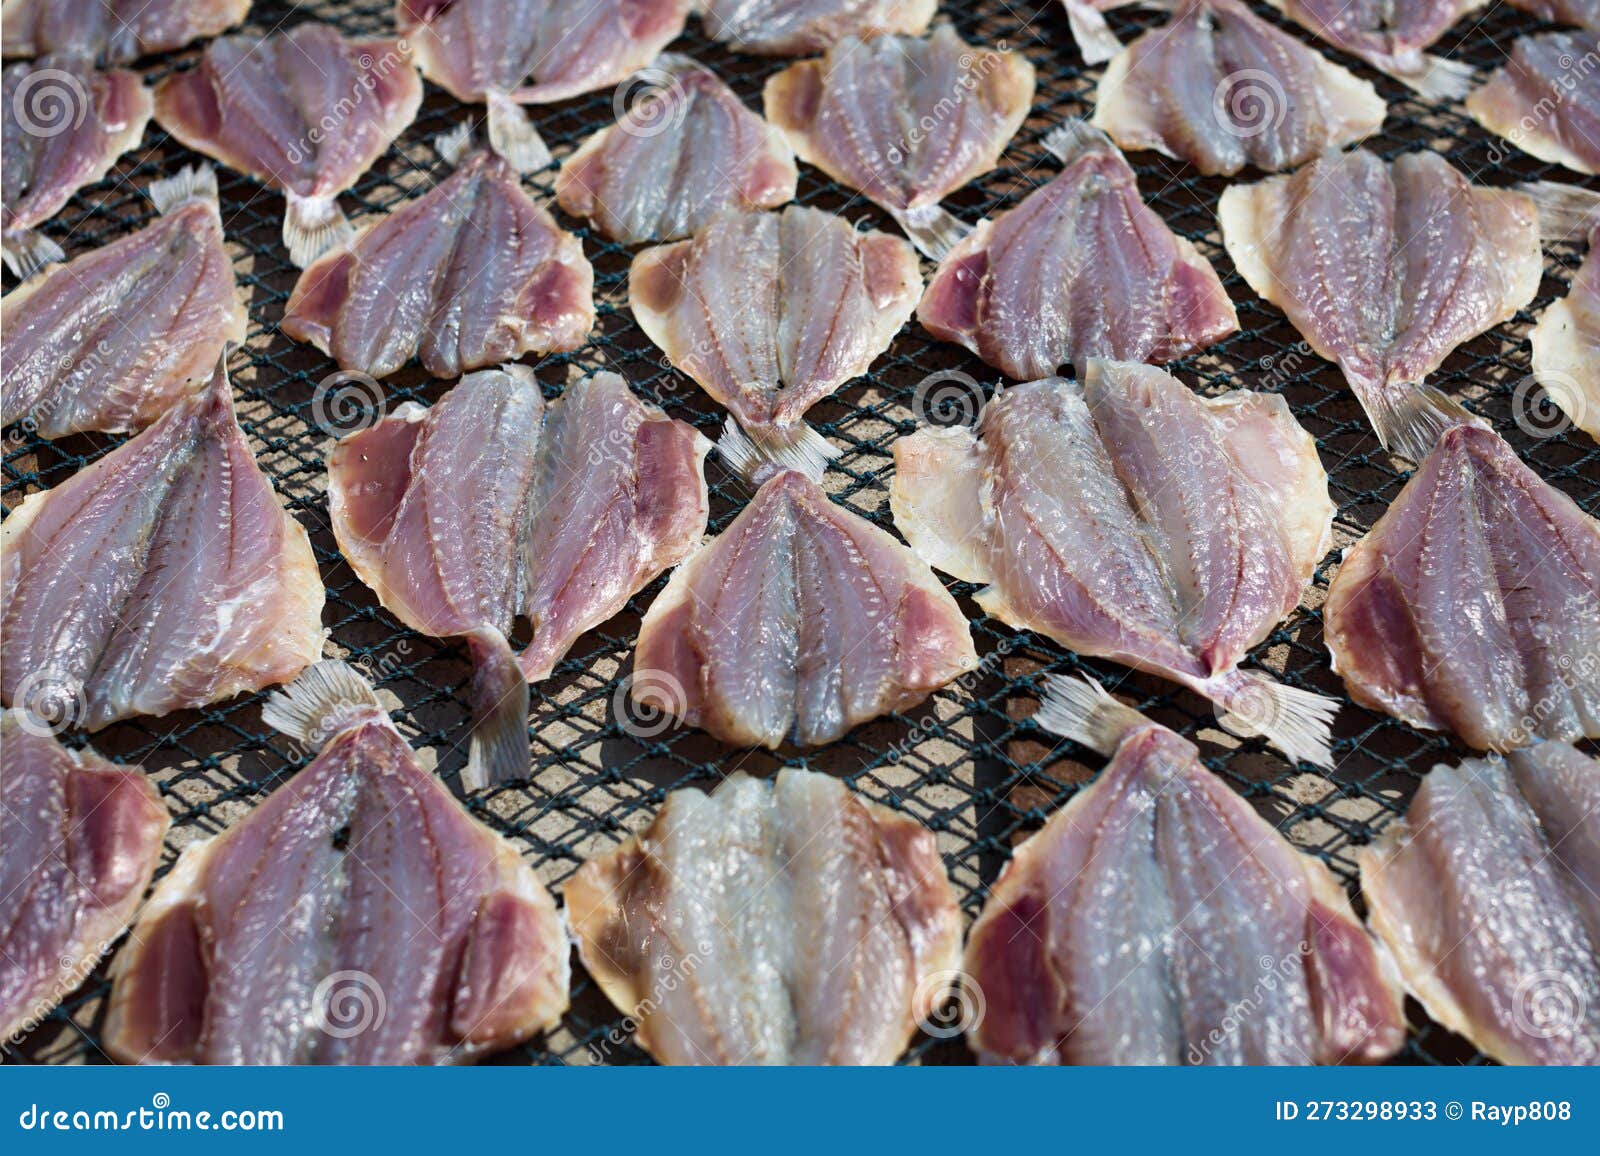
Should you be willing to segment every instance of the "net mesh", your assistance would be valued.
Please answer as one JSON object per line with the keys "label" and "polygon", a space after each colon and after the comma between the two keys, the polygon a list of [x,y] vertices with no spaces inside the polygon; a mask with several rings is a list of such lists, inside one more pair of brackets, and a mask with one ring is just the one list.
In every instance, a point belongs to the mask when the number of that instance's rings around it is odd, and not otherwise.
{"label": "net mesh", "polygon": [[[725,749],[696,731],[663,729],[628,715],[622,694],[641,612],[662,586],[656,581],[612,621],[582,637],[551,678],[532,688],[533,780],[466,796],[473,812],[516,841],[545,883],[557,889],[586,858],[606,851],[646,824],[668,791],[693,784],[707,788],[736,768],[764,776],[785,765],[828,771],[934,830],[969,921],[1016,843],[1035,831],[1104,761],[1077,748],[1052,742],[1031,723],[1040,675],[1086,670],[1200,744],[1210,764],[1301,847],[1323,858],[1346,883],[1354,878],[1352,851],[1406,805],[1424,769],[1460,754],[1450,743],[1346,702],[1336,725],[1336,772],[1295,771],[1257,742],[1228,736],[1203,700],[986,619],[961,583],[952,587],[972,619],[981,662],[974,672],[906,714],[871,723],[821,751],[746,754]],[[225,231],[251,314],[250,339],[234,360],[235,397],[261,463],[292,513],[310,532],[327,589],[332,644],[373,673],[408,738],[456,789],[465,760],[467,659],[463,647],[413,634],[382,609],[339,556],[327,520],[324,459],[332,440],[312,411],[315,389],[337,366],[274,330],[296,276],[278,237],[284,201],[237,174],[219,172]],[[1133,155],[1142,191],[1162,217],[1216,265],[1239,309],[1240,333],[1172,368],[1206,394],[1240,386],[1280,391],[1318,442],[1338,508],[1335,546],[1306,602],[1253,653],[1253,662],[1296,686],[1344,697],[1324,650],[1319,606],[1338,550],[1362,536],[1406,480],[1382,450],[1336,369],[1309,352],[1280,313],[1256,299],[1233,270],[1215,230],[1215,205],[1225,183],[1150,154]],[[291,746],[261,723],[259,694],[159,719],[133,719],[95,735],[96,748],[156,779],[174,820],[162,871],[185,845],[233,823],[295,770]],[[1579,431],[1542,433],[1528,417],[1528,327],[1563,292],[1582,255],[1576,244],[1549,247],[1538,299],[1514,319],[1457,350],[1433,380],[1491,422],[1538,472],[1594,514],[1600,506],[1600,449]],[[1056,168],[1039,141],[1062,118],[1089,114],[1097,71],[1081,66],[1059,5],[980,0],[942,8],[966,41],[1023,50],[1039,72],[1035,106],[1000,167],[945,202],[968,222],[1003,209]],[[929,374],[959,370],[991,393],[996,375],[958,348],[933,342],[912,323],[869,373],[811,411],[812,422],[843,452],[827,480],[838,502],[887,527],[892,441],[914,429],[912,401]],[[668,368],[626,311],[628,251],[563,218],[581,237],[596,270],[597,330],[584,350],[542,361],[539,378],[553,396],[571,373],[609,367],[667,410],[714,437],[724,416],[688,379]],[[1426,103],[1396,83],[1373,76],[1390,106],[1384,131],[1367,145],[1384,156],[1431,147],[1483,184],[1572,177],[1498,144],[1459,110]],[[75,255],[119,237],[153,217],[142,189],[196,158],[152,124],[143,148],[74,200],[45,230]],[[356,224],[395,205],[449,171],[430,141],[482,108],[465,108],[430,86],[421,114],[400,142],[341,201]],[[642,1062],[619,1015],[578,968],[571,1010],[558,1030],[491,1062]],[[97,1040],[107,988],[103,970],[3,1056],[20,1062],[104,1062]],[[93,435],[45,443],[14,427],[4,443],[4,507],[62,481],[123,439]],[[354,34],[392,31],[392,2],[282,4],[257,0],[246,29],[260,34],[316,17]],[[1458,24],[1436,49],[1487,70],[1501,62],[1513,38],[1538,23],[1497,3]],[[609,90],[533,112],[558,161],[615,115]],[[786,62],[736,55],[706,41],[695,21],[675,47],[711,65],[755,108],[765,79]],[[876,208],[803,165],[798,200],[895,232]],[[1470,1046],[1432,1023],[1414,1006],[1406,1062],[1482,1062]],[[721,530],[747,499],[749,488],[711,461],[712,531]],[[385,382],[388,405],[436,401],[446,387],[411,367]],[[970,1062],[961,1041],[920,1037],[909,1054],[921,1062]],[[1166,17],[1126,9],[1109,15],[1123,42]],[[546,198],[552,193],[553,167],[528,182]],[[192,52],[148,70],[158,79]]]}

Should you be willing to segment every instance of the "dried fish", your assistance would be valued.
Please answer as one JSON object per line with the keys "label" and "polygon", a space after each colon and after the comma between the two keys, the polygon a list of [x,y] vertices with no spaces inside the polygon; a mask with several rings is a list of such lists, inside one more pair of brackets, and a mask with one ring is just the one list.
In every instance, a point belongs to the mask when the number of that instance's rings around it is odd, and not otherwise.
{"label": "dried fish", "polygon": [[707,36],[738,51],[762,55],[798,55],[824,51],[845,36],[865,38],[887,33],[919,34],[926,30],[937,9],[937,0],[703,0],[700,8]]}
{"label": "dried fish", "polygon": [[127,64],[147,55],[178,50],[198,39],[213,37],[242,22],[251,8],[251,0],[6,0],[0,32],[5,57],[57,52],[76,52],[96,59],[103,64]]}
{"label": "dried fish", "polygon": [[1600,441],[1600,254],[1600,222],[1589,233],[1589,254],[1570,284],[1566,297],[1548,305],[1530,334],[1533,373],[1546,394],[1572,423]]}
{"label": "dried fish", "polygon": [[1466,109],[1482,126],[1531,155],[1584,174],[1600,174],[1600,54],[1593,33],[1555,32],[1519,38],[1514,43],[1508,60],[1466,98]]}
{"label": "dried fish", "polygon": [[1465,96],[1472,82],[1472,69],[1468,63],[1426,53],[1463,15],[1485,5],[1488,0],[1266,0],[1274,7],[1317,37],[1407,85],[1432,101],[1456,101]]}

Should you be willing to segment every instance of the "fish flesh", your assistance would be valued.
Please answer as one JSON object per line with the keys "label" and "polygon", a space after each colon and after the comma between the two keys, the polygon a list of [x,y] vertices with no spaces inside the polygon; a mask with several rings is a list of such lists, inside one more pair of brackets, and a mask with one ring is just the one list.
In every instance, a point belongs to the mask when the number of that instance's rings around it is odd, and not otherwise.
{"label": "fish flesh", "polygon": [[1600,1065],[1600,763],[1563,742],[1543,742],[1492,760],[1468,759],[1458,767],[1436,766],[1425,777],[1405,816],[1386,827],[1377,842],[1356,850],[1371,929],[1387,943],[1410,989],[1432,1018],[1502,1064]]}
{"label": "fish flesh", "polygon": [[[329,457],[329,508],[335,534],[346,560],[386,607],[411,628],[436,637],[465,637],[474,661],[475,757],[467,785],[475,787],[527,774],[527,685],[545,678],[581,634],[618,613],[635,593],[697,546],[705,532],[709,504],[702,463],[710,443],[692,428],[638,399],[618,374],[599,372],[571,386],[547,407],[531,369],[512,364],[467,375],[432,408],[408,405],[371,427],[341,439]],[[531,642],[515,656],[507,639],[519,617],[533,624]]]}
{"label": "fish flesh", "polygon": [[267,702],[262,720],[317,753],[313,760],[221,835],[189,845],[156,889],[116,962],[103,1045],[112,1058],[128,1063],[458,1065],[511,1046],[555,1025],[568,1004],[570,942],[553,900],[515,846],[470,815],[438,779],[423,769],[362,676],[341,661],[324,661]]}
{"label": "fish flesh", "polygon": [[1072,363],[1080,374],[1092,357],[1165,363],[1206,347],[1239,330],[1236,312],[1214,269],[1189,240],[1178,236],[1141,200],[1133,170],[1115,146],[1097,130],[1073,121],[1047,137],[1044,145],[1064,163],[1061,172],[1009,210],[983,222],[942,260],[917,308],[919,323],[935,337],[962,345],[1008,376],[1025,381],[1053,374],[1061,364]]}
{"label": "fish flesh", "polygon": [[[631,698],[650,717],[671,717],[736,746],[823,745],[874,718],[911,707],[977,664],[969,625],[956,603],[927,566],[885,531],[830,500],[820,486],[796,470],[769,472],[754,497],[725,531],[681,564],[643,618],[635,654]],[[729,455],[737,468],[751,476],[750,455],[734,450]]]}
{"label": "fish flesh", "polygon": [[648,827],[605,856],[589,860],[565,887],[564,898],[585,966],[615,1006],[634,1020],[636,1041],[662,1063],[690,1065],[885,1065],[893,1063],[945,999],[959,958],[962,919],[933,834],[904,814],[858,796],[831,775],[787,768],[768,783],[735,772],[708,795],[694,789],[673,791]]}
{"label": "fish flesh", "polygon": [[1441,432],[1471,416],[1459,404],[1423,382],[1457,346],[1510,318],[1534,298],[1542,273],[1538,215],[1533,200],[1522,192],[1474,186],[1442,157],[1432,152],[1409,152],[1388,163],[1361,149],[1324,157],[1294,173],[1225,189],[1218,208],[1224,244],[1241,275],[1257,294],[1284,310],[1316,354],[1338,363],[1387,451],[1421,462]]}
{"label": "fish flesh", "polygon": [[77,191],[104,178],[122,154],[137,146],[152,112],[152,96],[137,73],[121,69],[97,71],[86,57],[69,54],[50,54],[33,61],[10,64],[3,69],[3,164],[0,169],[0,247],[6,267],[23,279],[47,263],[65,260],[61,245],[34,230],[62,209]]}
{"label": "fish flesh", "polygon": [[1347,552],[1328,592],[1323,615],[1333,666],[1357,702],[1392,715],[1415,727],[1450,731],[1473,749],[1504,751],[1540,739],[1600,738],[1600,523],[1524,465],[1506,442],[1487,427],[1464,425],[1449,430],[1366,537]]}
{"label": "fish flesh", "polygon": [[306,532],[281,505],[236,419],[228,375],[220,360],[207,388],[170,408],[157,422],[56,487],[30,495],[0,526],[0,693],[3,703],[91,731],[120,719],[196,707],[288,680],[319,656],[324,589]]}
{"label": "fish flesh", "polygon": [[1377,133],[1386,115],[1386,106],[1373,87],[1259,17],[1239,0],[1191,0],[1177,7],[1169,24],[1147,31],[1112,60],[1098,86],[1093,122],[1126,150],[1151,149],[1193,165],[1205,174],[1232,176],[1248,165],[1264,172],[1284,171]]}
{"label": "fish flesh", "polygon": [[1425,52],[1465,15],[1486,4],[1489,0],[1267,0],[1273,7],[1323,41],[1411,87],[1425,97],[1442,102],[1464,98],[1473,80],[1472,68],[1469,64]]}
{"label": "fish flesh", "polygon": [[859,230],[842,218],[815,208],[791,206],[779,212],[722,216],[688,240],[644,250],[633,259],[629,277],[629,305],[642,330],[678,368],[726,408],[771,459],[818,477],[837,451],[802,419],[808,408],[869,368],[910,316],[923,286],[915,252],[902,240],[884,232]]}
{"label": "fish flesh", "polygon": [[177,50],[199,39],[213,37],[242,22],[250,10],[252,0],[6,0],[0,31],[5,56],[29,56],[57,52],[72,52],[87,55],[106,65],[128,64],[144,56]]}
{"label": "fish flesh", "polygon": [[960,580],[986,585],[974,597],[987,614],[1019,629],[1036,631],[1081,654],[1104,657],[1175,680],[1213,701],[1230,730],[1264,737],[1292,759],[1333,766],[1328,733],[1337,702],[1237,666],[1295,607],[1331,542],[1333,506],[1313,438],[1297,424],[1281,396],[1242,390],[1203,398],[1160,369],[1135,363],[1090,360],[1083,383],[1053,378],[1004,389],[981,410],[976,426],[926,427],[896,441],[891,500],[896,526],[923,560]]}
{"label": "fish flesh", "polygon": [[520,172],[531,172],[551,164],[551,154],[521,105],[551,103],[617,84],[651,63],[684,29],[691,0],[397,0],[396,17],[399,33],[408,40],[425,77],[465,103],[486,103],[490,145]]}
{"label": "fish flesh", "polygon": [[653,72],[655,83],[617,116],[617,122],[590,137],[562,165],[556,183],[556,199],[568,214],[589,220],[602,235],[627,245],[686,238],[725,214],[778,208],[794,198],[799,174],[787,138],[750,110],[714,72],[686,57],[667,54],[659,58]]}
{"label": "fish flesh", "polygon": [[966,231],[966,225],[939,206],[941,199],[994,168],[1030,109],[1035,81],[1033,66],[1019,53],[976,48],[963,42],[947,23],[926,38],[886,35],[864,41],[849,35],[832,44],[823,58],[796,63],[767,80],[764,91],[765,118],[787,135],[796,154],[845,185],[860,192],[891,215],[923,253],[938,260]]}
{"label": "fish flesh", "polygon": [[1296,848],[1220,778],[1205,768],[1194,745],[1118,702],[1092,681],[1052,677],[1036,722],[1113,758],[1106,769],[1014,852],[968,936],[963,971],[985,995],[985,1014],[968,1032],[968,1042],[986,1062],[1026,1064],[1243,1065],[1378,1062],[1396,1053],[1406,1040],[1402,996],[1392,962],[1356,919],[1344,890],[1321,860]]}
{"label": "fish flesh", "polygon": [[155,90],[155,116],[159,124],[183,144],[284,193],[287,203],[282,236],[293,263],[302,269],[328,249],[348,242],[353,232],[335,198],[351,187],[410,125],[420,106],[423,87],[403,41],[377,38],[347,39],[325,24],[310,22],[264,37],[229,35],[212,42],[192,69],[169,76]]}
{"label": "fish flesh", "polygon": [[1589,175],[1600,173],[1600,67],[1594,60],[1599,48],[1592,33],[1556,32],[1516,39],[1508,60],[1466,98],[1466,109],[1480,125],[1532,156]]}
{"label": "fish flesh", "polygon": [[448,379],[534,351],[541,353],[579,349],[594,324],[593,272],[579,241],[523,190],[516,172],[501,157],[484,149],[470,153],[466,136],[456,133],[441,145],[457,169],[421,196],[406,201],[343,247],[320,258],[300,274],[279,327],[291,338],[311,343],[334,358],[343,370],[380,378],[393,374],[415,355],[431,377]]}
{"label": "fish flesh", "polygon": [[1600,32],[1600,0],[1507,0],[1511,6],[1551,23],[1571,25]]}
{"label": "fish flesh", "polygon": [[890,33],[918,35],[926,30],[935,13],[938,0],[702,0],[700,11],[707,36],[740,52],[762,55],[800,55],[824,51],[846,36],[865,38]]}
{"label": "fish flesh", "polygon": [[249,316],[237,290],[225,245],[214,170],[192,167],[171,178],[156,181],[146,190],[162,216],[148,227],[34,277],[5,297],[1,321],[5,386],[0,412],[5,424],[22,421],[42,437],[55,438],[83,431],[124,432],[148,425],[177,402],[205,387],[227,346],[244,342]]}
{"label": "fish flesh", "polygon": [[1086,65],[1103,64],[1113,59],[1122,48],[1121,43],[1110,30],[1103,15],[1107,11],[1129,6],[1142,0],[1061,0],[1068,17],[1070,31]]}
{"label": "fish flesh", "polygon": [[36,1025],[61,999],[84,981],[128,927],[160,861],[169,816],[156,791],[137,768],[118,767],[90,751],[70,752],[51,736],[46,726],[16,710],[0,715],[0,1039],[12,1039]]}
{"label": "fish flesh", "polygon": [[1530,333],[1533,374],[1544,391],[1572,423],[1600,442],[1600,254],[1600,222],[1589,231],[1589,254],[1571,282],[1566,296],[1547,307]]}

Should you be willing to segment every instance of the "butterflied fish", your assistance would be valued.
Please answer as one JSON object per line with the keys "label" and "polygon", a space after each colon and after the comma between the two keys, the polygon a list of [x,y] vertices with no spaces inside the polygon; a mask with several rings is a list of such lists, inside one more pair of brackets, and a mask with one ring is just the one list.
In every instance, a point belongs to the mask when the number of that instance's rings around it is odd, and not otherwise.
{"label": "butterflied fish", "polygon": [[985,1013],[968,1032],[969,1043],[985,1061],[1034,1064],[1241,1065],[1377,1062],[1395,1053],[1404,1042],[1406,1021],[1392,964],[1356,920],[1344,891],[1322,861],[1299,850],[1201,762],[1193,744],[1115,701],[1093,682],[1052,678],[1037,723],[1112,756],[1109,766],[1013,853],[967,940],[963,971],[985,996]]}
{"label": "butterflied fish", "polygon": [[1233,175],[1248,165],[1266,172],[1283,171],[1378,132],[1387,109],[1371,83],[1361,80],[1256,15],[1240,0],[1192,0],[1177,6],[1171,23],[1144,33],[1110,63],[1098,86],[1093,124],[1107,132],[1123,149],[1153,149],[1196,166],[1202,173]]}
{"label": "butterflied fish", "polygon": [[717,219],[689,240],[645,250],[635,257],[629,275],[629,305],[642,330],[676,366],[727,408],[767,455],[817,478],[836,450],[802,420],[808,408],[869,368],[910,316],[922,287],[916,254],[906,242],[883,232],[858,230],[845,219],[817,209],[792,205],[779,213],[741,214]]}
{"label": "butterflied fish", "polygon": [[1178,681],[1215,702],[1230,730],[1261,735],[1291,757],[1330,766],[1329,726],[1337,701],[1278,683],[1237,666],[1296,605],[1331,540],[1332,504],[1313,438],[1295,422],[1281,396],[1240,390],[1205,399],[1154,366],[1091,360],[1083,384],[1055,378],[1004,389],[982,410],[976,427],[925,428],[896,442],[891,501],[897,527],[920,556],[952,577],[987,585],[975,598],[988,614],[1017,628],[1036,631],[1079,653],[1110,658]]}
{"label": "butterflied fish", "polygon": [[1011,209],[983,222],[941,262],[918,306],[918,321],[936,337],[961,344],[1007,375],[1026,381],[1051,373],[1067,362],[1082,370],[1092,357],[1167,362],[1212,344],[1239,329],[1235,310],[1213,268],[1187,239],[1177,236],[1140,198],[1134,173],[1116,147],[1097,131],[1075,121],[1050,135],[1044,144],[1065,163],[1062,171]]}
{"label": "butterflied fish", "polygon": [[416,355],[432,377],[449,378],[531,352],[576,350],[594,325],[593,271],[577,238],[566,231],[522,189],[516,172],[500,156],[483,149],[461,160],[468,138],[457,133],[442,145],[451,161],[461,161],[455,172],[422,195],[403,203],[339,250],[323,256],[302,273],[286,306],[281,328],[290,337],[315,344],[347,370],[384,378]]}
{"label": "butterflied fish", "polygon": [[1533,371],[1545,393],[1575,425],[1600,441],[1600,223],[1589,233],[1589,253],[1577,274],[1573,277],[1566,296],[1547,307],[1530,334]]}
{"label": "butterflied fish", "polygon": [[215,36],[245,20],[252,0],[6,0],[0,32],[5,56],[27,56],[55,52],[77,52],[97,59],[103,64],[127,64],[143,56],[176,50],[198,39]]}
{"label": "butterflied fish", "polygon": [[403,41],[388,39],[347,39],[325,24],[311,22],[262,38],[240,35],[226,36],[209,45],[195,68],[168,77],[155,90],[155,116],[161,126],[184,144],[285,194],[287,203],[282,236],[293,263],[302,268],[330,248],[350,240],[351,228],[335,198],[353,185],[411,123],[421,103],[422,85]]}
{"label": "butterflied fish", "polygon": [[[860,723],[912,706],[977,664],[970,629],[961,609],[926,565],[883,530],[831,501],[821,487],[796,471],[773,472],[725,531],[681,564],[643,618],[635,654],[631,699],[642,708],[702,728],[730,745],[777,748],[788,740],[807,747],[832,742]],[[734,457],[737,467],[748,471],[750,461]]]}
{"label": "butterflied fish", "polygon": [[1509,60],[1466,98],[1467,111],[1484,127],[1532,156],[1584,174],[1600,174],[1600,65],[1595,62],[1600,48],[1593,33],[1554,32],[1519,38],[1513,45]]}
{"label": "butterflied fish", "polygon": [[1425,52],[1466,14],[1484,5],[1488,0],[1266,0],[1271,5],[1327,43],[1362,60],[1431,99],[1441,101],[1458,100],[1466,95],[1472,80],[1472,70],[1469,64]]}
{"label": "butterflied fish", "polygon": [[493,148],[521,172],[533,171],[551,163],[550,153],[521,105],[551,103],[616,84],[649,63],[684,30],[691,0],[398,0],[396,18],[400,33],[407,38],[426,77],[463,102],[488,104],[488,133]]}
{"label": "butterflied fish", "polygon": [[0,169],[3,204],[0,208],[0,246],[6,267],[23,279],[48,262],[65,260],[65,253],[56,242],[34,231],[58,212],[79,189],[103,179],[121,155],[138,144],[151,115],[153,98],[136,73],[124,70],[97,71],[86,56],[54,53],[30,62],[10,64],[3,69],[3,164]]}
{"label": "butterflied fish", "polygon": [[1600,763],[1562,742],[1544,742],[1491,760],[1469,759],[1458,767],[1436,766],[1424,779],[1404,818],[1387,826],[1377,842],[1356,851],[1371,928],[1388,944],[1409,988],[1434,1019],[1503,1064],[1600,1065]]}
{"label": "butterflied fish", "polygon": [[3,333],[5,388],[0,410],[6,425],[21,419],[47,439],[83,431],[122,432],[148,425],[176,402],[204,388],[227,345],[244,342],[249,317],[237,291],[225,245],[213,170],[199,167],[153,183],[147,191],[163,216],[150,226],[31,279],[5,297],[0,329]]}
{"label": "butterflied fish", "polygon": [[740,52],[767,55],[798,55],[824,51],[847,35],[864,38],[887,33],[921,34],[935,14],[937,0],[702,0],[700,9],[707,36]]}
{"label": "butterflied fish", "polygon": [[1569,740],[1600,736],[1600,565],[1600,524],[1522,463],[1508,444],[1490,429],[1464,424],[1448,431],[1365,538],[1347,552],[1328,592],[1323,616],[1332,662],[1355,700],[1421,728],[1449,730],[1474,749],[1505,750],[1541,738]]}
{"label": "butterflied fish", "polygon": [[[358,575],[404,623],[428,635],[466,637],[476,666],[471,694],[478,716],[469,786],[527,774],[527,683],[544,679],[581,634],[618,613],[631,596],[696,546],[705,532],[709,500],[701,467],[710,443],[691,428],[638,399],[617,374],[601,373],[582,379],[546,408],[532,370],[516,364],[468,375],[430,409],[409,406],[338,443],[329,458],[331,520],[342,551]],[[519,617],[533,624],[532,640],[516,657],[505,640]]]}
{"label": "butterflied fish", "polygon": [[4,521],[0,542],[0,695],[4,702],[93,731],[121,718],[192,708],[288,680],[318,657],[324,590],[306,532],[284,509],[258,465],[235,415],[227,373],[220,362],[207,389],[173,406],[156,423],[53,489],[32,494]]}
{"label": "butterflied fish", "polygon": [[592,136],[564,162],[556,182],[557,200],[569,214],[590,220],[603,235],[626,244],[673,240],[691,235],[719,216],[779,207],[794,198],[799,174],[787,139],[748,107],[709,69],[685,57],[664,55],[650,71],[651,85],[613,124]]}
{"label": "butterflied fish", "polygon": [[72,752],[62,746],[36,721],[16,710],[0,715],[0,1038],[9,1039],[37,1024],[63,997],[83,982],[130,923],[160,859],[169,817],[155,790],[137,768],[117,767],[89,751]]}
{"label": "butterflied fish", "polygon": [[1388,164],[1364,149],[1320,159],[1292,174],[1226,189],[1218,211],[1224,243],[1239,272],[1257,294],[1284,310],[1315,352],[1339,364],[1386,449],[1420,462],[1442,430],[1471,417],[1457,403],[1422,382],[1459,345],[1510,318],[1535,295],[1542,272],[1538,217],[1533,201],[1522,192],[1476,187],[1441,157],[1431,152],[1407,153]]}
{"label": "butterflied fish", "polygon": [[634,1019],[636,1041],[662,1063],[696,1065],[884,1065],[893,1063],[947,995],[959,955],[962,920],[932,833],[907,816],[859,797],[830,775],[786,768],[768,783],[735,772],[708,795],[692,788],[672,792],[650,826],[607,855],[588,861],[565,887],[564,898],[585,966],[617,1008]]}
{"label": "butterflied fish", "polygon": [[112,1058],[131,1063],[403,1065],[465,1063],[515,1044],[557,1023],[568,1002],[569,941],[555,904],[515,846],[472,817],[437,779],[422,768],[361,675],[340,661],[320,662],[262,709],[268,724],[321,753],[240,820],[216,837],[189,845],[146,905],[129,943],[116,959],[103,1045]]}
{"label": "butterflied fish", "polygon": [[966,226],[939,206],[942,198],[995,167],[1004,149],[1026,117],[1034,91],[1034,69],[1020,53],[975,48],[963,42],[950,25],[940,25],[930,37],[882,36],[865,41],[850,35],[833,44],[822,58],[795,64],[767,80],[764,92],[766,119],[787,134],[797,155],[876,203],[897,220],[921,251],[938,259],[966,232]]}

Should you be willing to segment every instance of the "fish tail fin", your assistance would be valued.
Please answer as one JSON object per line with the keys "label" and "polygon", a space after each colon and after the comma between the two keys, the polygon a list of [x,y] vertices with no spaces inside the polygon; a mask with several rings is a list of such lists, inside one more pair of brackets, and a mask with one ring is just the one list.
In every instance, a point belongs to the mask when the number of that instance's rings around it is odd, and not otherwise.
{"label": "fish tail fin", "polygon": [[472,143],[472,126],[470,121],[464,121],[451,129],[433,137],[431,143],[437,153],[452,167],[459,166],[470,150]]}
{"label": "fish tail fin", "polygon": [[1340,704],[1337,699],[1283,684],[1258,672],[1233,670],[1212,680],[1205,689],[1218,708],[1218,720],[1228,732],[1244,737],[1261,736],[1295,762],[1305,761],[1327,769],[1335,765],[1331,749],[1331,726]]}
{"label": "fish tail fin", "polygon": [[1111,59],[1122,49],[1122,45],[1111,31],[1103,15],[1097,10],[1080,0],[1063,0],[1073,37],[1080,50],[1084,63],[1090,65],[1102,64]]}
{"label": "fish tail fin", "polygon": [[488,103],[488,133],[492,149],[520,173],[534,172],[552,164],[552,156],[526,110],[508,97],[496,94],[490,97]]}
{"label": "fish tail fin", "polygon": [[1462,424],[1481,424],[1478,418],[1460,404],[1433,387],[1420,383],[1384,387],[1370,391],[1361,400],[1384,448],[1390,452],[1419,464],[1425,459],[1440,436],[1449,429]]}
{"label": "fish tail fin", "polygon": [[355,236],[353,228],[333,197],[300,197],[290,193],[282,229],[282,239],[289,252],[291,261],[297,268],[306,268],[322,255],[349,242]]}
{"label": "fish tail fin", "polygon": [[36,231],[19,231],[6,235],[0,246],[5,266],[20,280],[26,280],[47,264],[64,262],[67,256],[61,246],[53,240]]}
{"label": "fish tail fin", "polygon": [[805,422],[796,422],[786,428],[752,437],[732,418],[728,418],[716,445],[719,454],[732,469],[750,483],[758,485],[782,470],[793,470],[801,473],[814,482],[820,482],[830,461],[838,457],[841,451]]}
{"label": "fish tail fin", "polygon": [[319,749],[335,736],[356,726],[378,721],[393,726],[367,679],[351,665],[340,659],[321,660],[308,667],[288,686],[271,694],[262,708],[262,718],[265,723],[286,736]]}
{"label": "fish tail fin", "polygon": [[1108,135],[1084,118],[1070,117],[1062,121],[1049,131],[1041,140],[1041,146],[1065,166],[1087,153],[1107,149],[1115,150],[1115,146]]}
{"label": "fish tail fin", "polygon": [[463,784],[472,791],[529,775],[531,759],[527,725],[530,696],[528,683],[507,640],[500,631],[485,627],[465,636],[474,667],[468,697],[475,713],[468,762],[463,774]]}
{"label": "fish tail fin", "polygon": [[935,261],[940,261],[964,238],[971,232],[971,227],[935,203],[891,213],[918,251]]}
{"label": "fish tail fin", "polygon": [[1425,53],[1421,55],[1422,68],[1406,71],[1384,70],[1425,98],[1436,101],[1458,101],[1465,98],[1473,86],[1475,72],[1471,65],[1464,62]]}
{"label": "fish tail fin", "polygon": [[192,201],[203,201],[217,205],[219,198],[218,185],[215,169],[209,165],[195,165],[186,167],[173,176],[159,179],[152,182],[147,189],[147,195],[160,214],[165,215]]}
{"label": "fish tail fin", "polygon": [[1541,241],[1553,242],[1567,241],[1587,236],[1593,229],[1600,228],[1600,192],[1550,181],[1521,183],[1517,188],[1532,198],[1538,210]]}
{"label": "fish tail fin", "polygon": [[1087,676],[1076,678],[1047,676],[1039,710],[1032,716],[1035,722],[1046,729],[1109,756],[1114,754],[1125,735],[1136,727],[1154,724],[1140,712],[1117,701],[1095,680]]}

